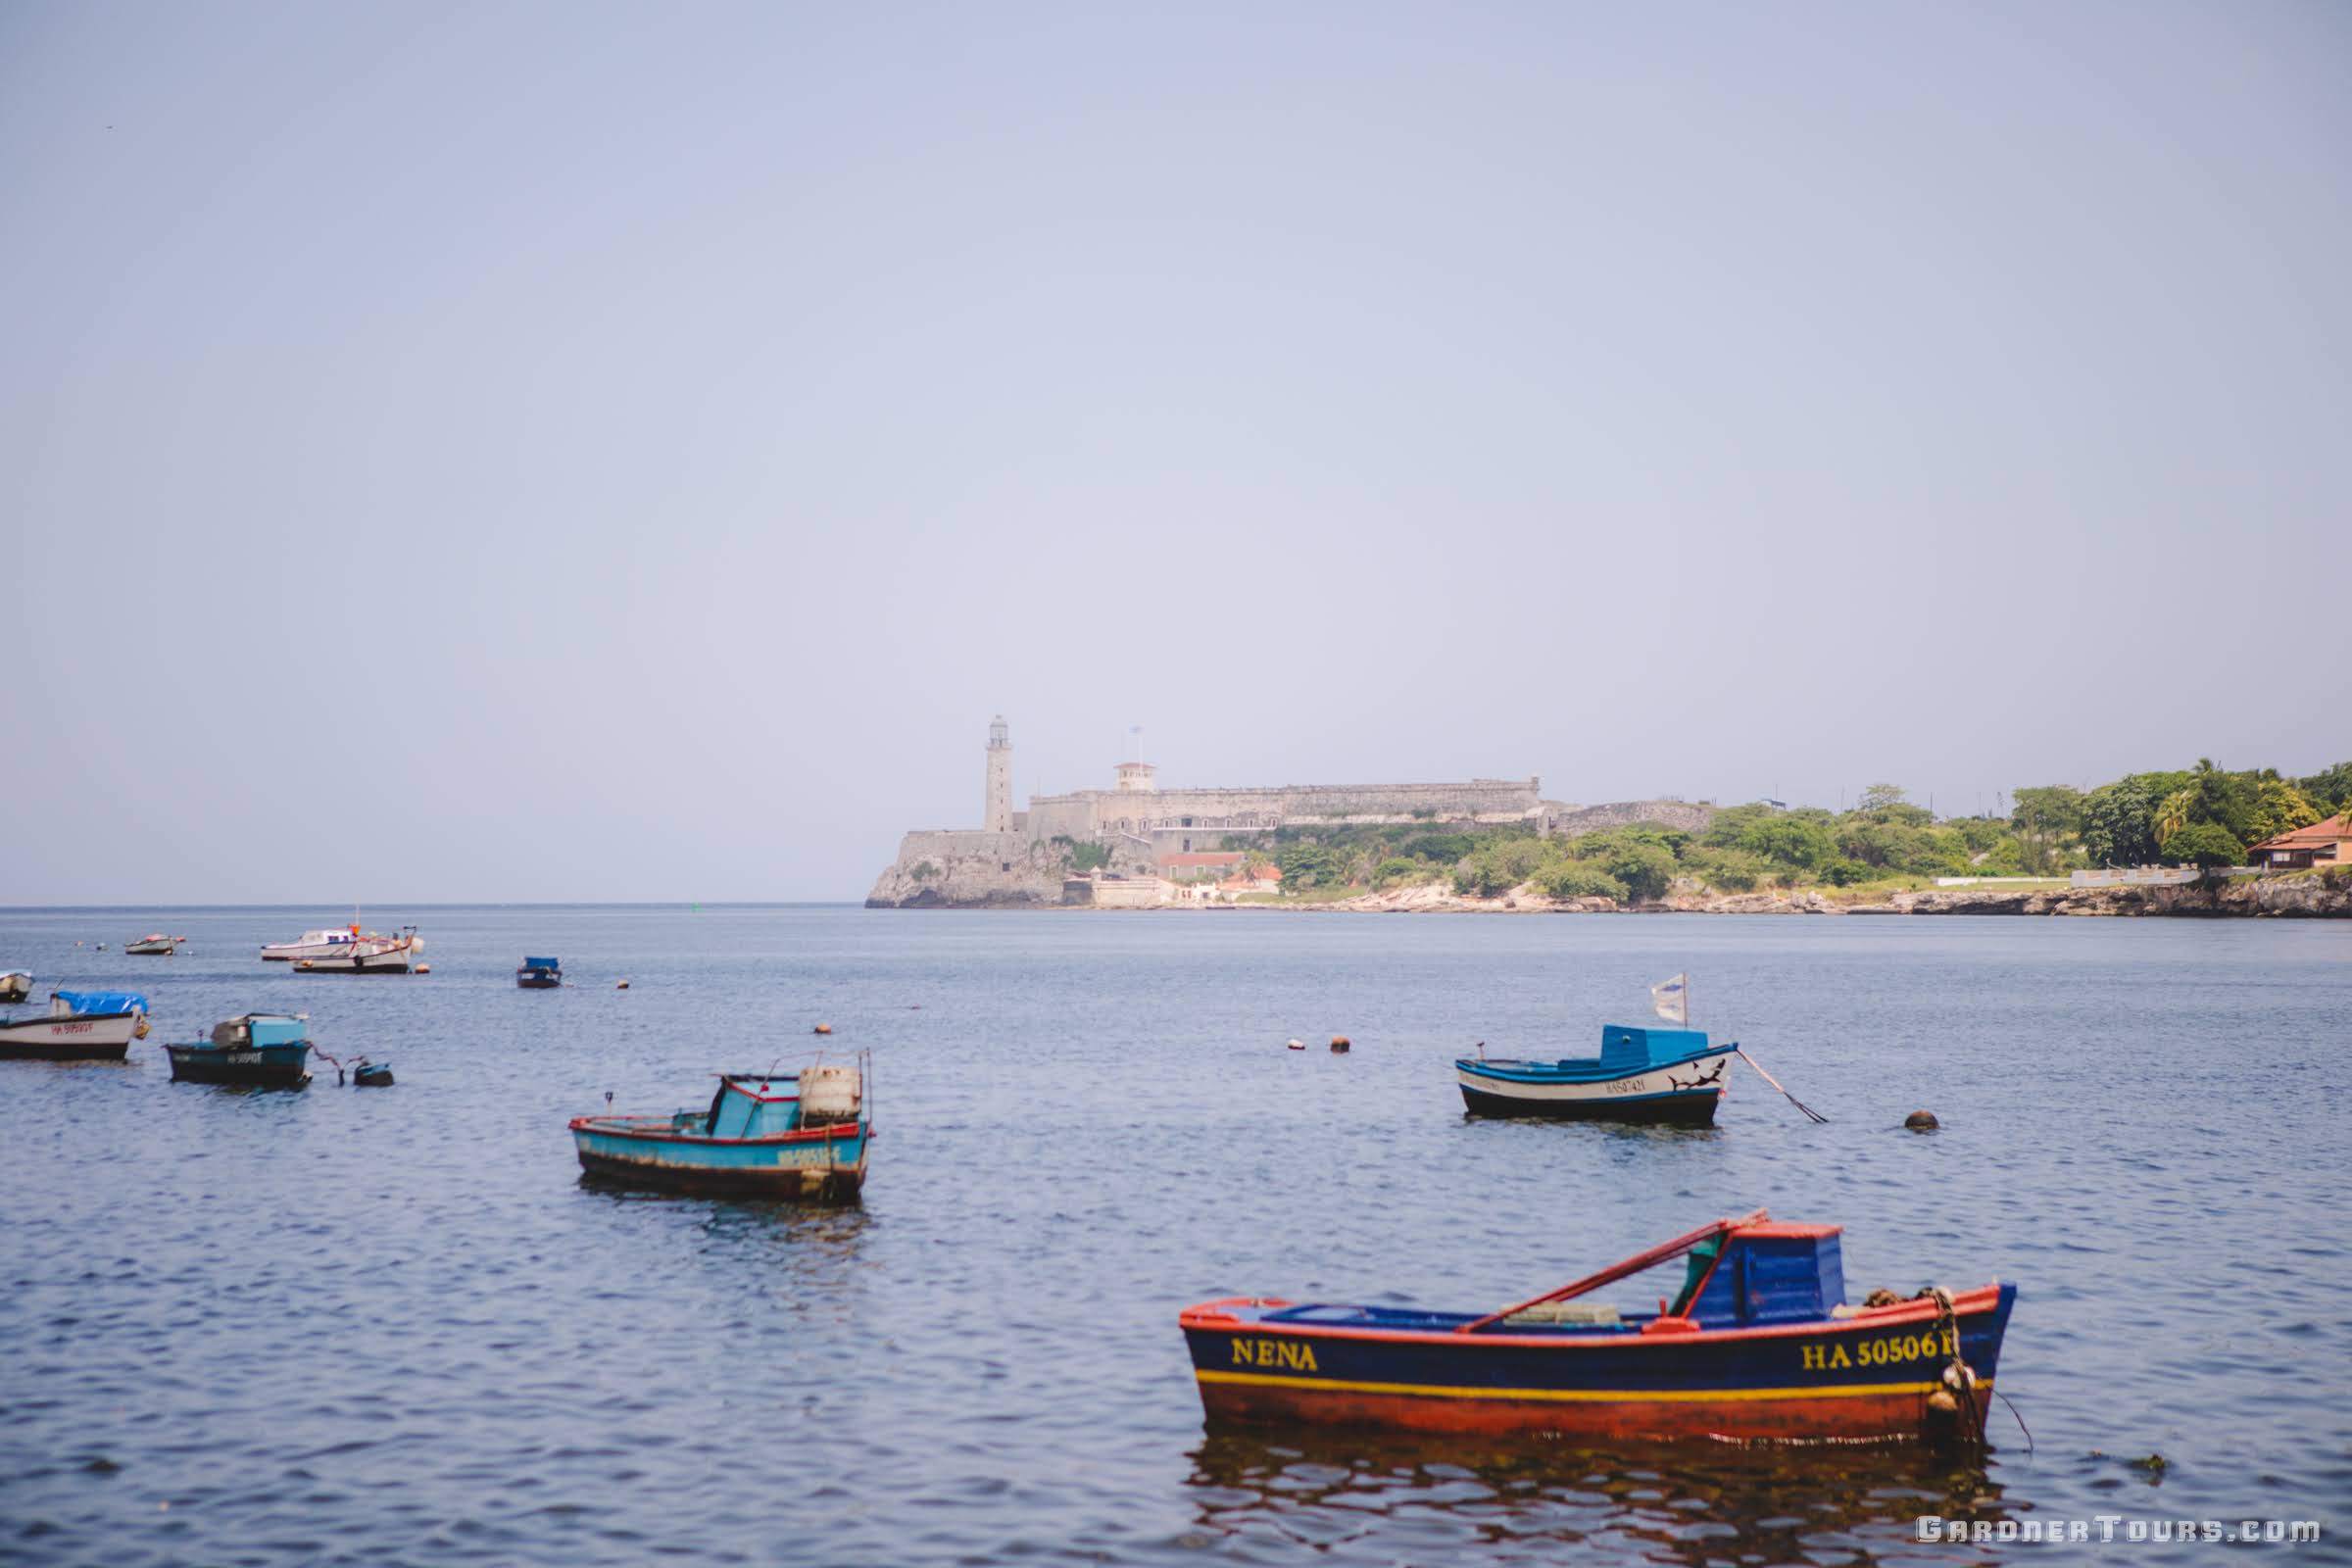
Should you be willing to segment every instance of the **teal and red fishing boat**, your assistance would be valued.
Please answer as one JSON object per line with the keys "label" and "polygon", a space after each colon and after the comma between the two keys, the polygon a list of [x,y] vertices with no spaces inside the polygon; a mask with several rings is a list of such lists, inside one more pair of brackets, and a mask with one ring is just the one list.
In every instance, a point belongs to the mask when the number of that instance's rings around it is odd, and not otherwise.
{"label": "teal and red fishing boat", "polygon": [[[1908,1439],[1979,1438],[2016,1286],[1997,1282],[1959,1294],[1934,1290],[1903,1300],[1879,1292],[1861,1308],[1844,1303],[1838,1226],[1774,1223],[1763,1212],[1715,1222],[1535,1299],[1484,1314],[1232,1298],[1188,1307],[1180,1316],[1205,1411],[1212,1419],[1366,1425],[1439,1432],[1676,1440],[1890,1442]],[[1676,1258],[1686,1262],[1680,1289],[1653,1311],[1586,1304],[1577,1298]]]}
{"label": "teal and red fishing boat", "polygon": [[716,1195],[831,1200],[854,1199],[861,1189],[872,1131],[864,1088],[867,1064],[861,1055],[858,1065],[818,1064],[792,1074],[722,1074],[708,1110],[681,1110],[666,1116],[585,1116],[569,1122],[580,1163],[591,1177],[627,1184]]}

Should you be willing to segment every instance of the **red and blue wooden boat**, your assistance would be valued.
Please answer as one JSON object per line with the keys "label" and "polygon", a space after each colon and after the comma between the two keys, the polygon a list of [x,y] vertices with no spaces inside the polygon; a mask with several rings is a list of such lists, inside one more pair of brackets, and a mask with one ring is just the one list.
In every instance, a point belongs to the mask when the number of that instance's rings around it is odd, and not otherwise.
{"label": "red and blue wooden boat", "polygon": [[[1772,1223],[1762,1210],[1740,1220],[1723,1219],[1535,1299],[1484,1314],[1232,1298],[1188,1307],[1180,1316],[1204,1408],[1212,1420],[1365,1425],[1438,1432],[1619,1439],[1879,1442],[1980,1435],[2016,1286],[1997,1282],[1956,1295],[1938,1292],[1876,1306],[1845,1305],[1838,1226]],[[1686,1264],[1679,1291],[1653,1312],[1584,1304],[1576,1298],[1678,1257]]]}

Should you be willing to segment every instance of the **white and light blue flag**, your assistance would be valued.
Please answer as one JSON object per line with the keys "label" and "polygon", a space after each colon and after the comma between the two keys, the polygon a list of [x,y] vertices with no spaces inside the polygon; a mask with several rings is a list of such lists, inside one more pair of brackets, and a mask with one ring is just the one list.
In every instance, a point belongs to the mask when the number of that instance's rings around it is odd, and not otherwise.
{"label": "white and light blue flag", "polygon": [[1688,1024],[1687,973],[1679,973],[1651,987],[1653,1004],[1657,1015],[1662,1019],[1679,1024]]}

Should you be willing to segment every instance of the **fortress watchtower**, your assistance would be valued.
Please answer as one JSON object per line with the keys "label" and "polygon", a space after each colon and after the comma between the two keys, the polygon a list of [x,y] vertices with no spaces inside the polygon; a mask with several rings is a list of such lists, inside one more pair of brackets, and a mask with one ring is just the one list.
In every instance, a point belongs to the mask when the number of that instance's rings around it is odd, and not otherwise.
{"label": "fortress watchtower", "polygon": [[1155,767],[1151,763],[1140,761],[1123,761],[1115,768],[1115,793],[1146,793],[1155,790]]}
{"label": "fortress watchtower", "polygon": [[1013,830],[1013,815],[1011,802],[1011,748],[1005,719],[1000,713],[991,721],[986,757],[986,779],[983,823],[983,831],[1002,833]]}

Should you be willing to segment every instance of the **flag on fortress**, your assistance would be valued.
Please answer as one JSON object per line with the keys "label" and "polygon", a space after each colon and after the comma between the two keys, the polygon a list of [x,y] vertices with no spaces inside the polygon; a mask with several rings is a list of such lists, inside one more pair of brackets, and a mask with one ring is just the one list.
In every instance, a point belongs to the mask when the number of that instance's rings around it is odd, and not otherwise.
{"label": "flag on fortress", "polygon": [[1660,1018],[1679,1024],[1688,1024],[1687,988],[1687,972],[1679,974],[1652,986],[1653,1007]]}

